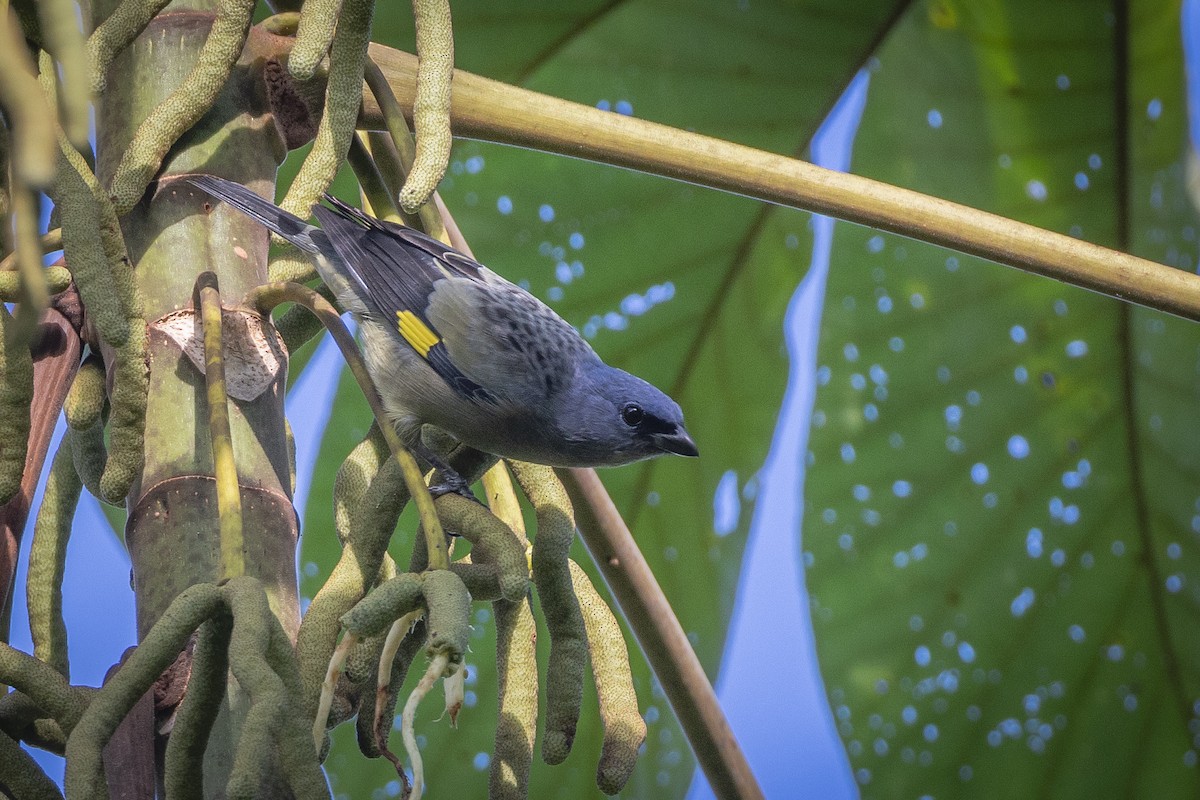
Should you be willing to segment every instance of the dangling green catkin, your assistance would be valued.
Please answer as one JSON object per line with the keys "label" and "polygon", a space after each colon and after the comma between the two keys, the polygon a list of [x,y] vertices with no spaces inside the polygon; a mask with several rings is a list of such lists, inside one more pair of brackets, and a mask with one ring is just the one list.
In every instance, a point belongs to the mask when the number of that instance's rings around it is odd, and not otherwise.
{"label": "dangling green catkin", "polygon": [[25,800],[63,800],[57,786],[46,774],[41,767],[25,749],[15,740],[6,735],[0,735],[0,782],[11,796]]}
{"label": "dangling green catkin", "polygon": [[542,612],[551,636],[551,649],[547,671],[547,700],[546,725],[542,748],[543,759],[550,764],[561,763],[569,753],[573,742],[582,702],[583,674],[587,659],[587,639],[579,602],[575,595],[568,566],[568,552],[575,535],[572,507],[564,489],[552,468],[510,461],[509,465],[522,490],[535,506],[537,527],[532,556],[533,575]]}
{"label": "dangling green catkin", "polygon": [[[119,274],[120,262],[127,261],[118,220],[106,193],[100,186],[89,164],[58,130],[52,134],[59,145],[52,197],[62,222],[64,260],[74,280],[89,321],[103,340],[114,347],[121,347],[128,339],[130,317],[140,314],[140,307],[135,308],[136,298],[131,292],[131,279]],[[57,96],[57,83],[54,63],[44,51],[40,58],[40,81],[46,96],[52,100]]]}
{"label": "dangling green catkin", "polygon": [[66,396],[63,407],[67,423],[74,430],[81,431],[93,427],[100,419],[106,397],[105,374],[103,362],[97,354],[91,354],[82,363]]}
{"label": "dangling green catkin", "polygon": [[194,584],[178,595],[121,667],[95,695],[75,726],[67,742],[64,784],[69,797],[92,798],[105,796],[103,758],[103,747],[129,710],[179,654],[193,632],[206,620],[211,618],[225,606],[224,589],[211,584]]}
{"label": "dangling green catkin", "polygon": [[114,382],[110,405],[109,434],[109,454],[100,482],[101,500],[115,504],[123,500],[142,469],[144,462],[144,437],[148,384],[148,374],[144,356],[147,336],[144,324],[131,326],[128,343],[119,349],[114,372]]}
{"label": "dangling green catkin", "polygon": [[175,800],[203,800],[203,757],[211,731],[221,707],[228,678],[228,648],[233,621],[228,615],[218,614],[199,627],[186,694],[179,709],[168,741],[164,761],[164,780],[167,796]]}
{"label": "dangling green catkin", "polygon": [[336,475],[333,493],[335,533],[342,544],[351,538],[351,528],[354,518],[371,483],[388,454],[387,445],[377,427],[377,423],[373,423],[367,435],[359,444],[355,446],[339,468]]}
{"label": "dangling green catkin", "polygon": [[100,478],[103,473],[108,454],[104,439],[103,423],[99,420],[92,427],[82,430],[68,430],[64,440],[70,447],[75,468],[84,486],[92,496],[101,499]]}
{"label": "dangling green catkin", "polygon": [[45,271],[42,266],[42,255],[38,233],[39,201],[37,193],[18,178],[11,188],[12,215],[15,232],[15,253],[17,258],[20,283],[14,317],[15,327],[12,333],[19,340],[28,344],[33,341],[41,313],[48,305],[49,295]]}
{"label": "dangling green catkin", "polygon": [[498,699],[499,711],[489,774],[489,800],[527,800],[529,779],[539,708],[536,651],[537,628],[528,598],[515,602],[501,600],[494,603],[497,643]]}
{"label": "dangling green catkin", "polygon": [[[11,303],[20,302],[24,293],[22,273],[13,270],[0,270],[0,302]],[[65,291],[71,281],[71,274],[66,268],[59,266],[43,267],[38,266],[49,295],[57,294]]]}
{"label": "dangling green catkin", "polygon": [[[54,198],[61,213],[65,262],[71,271],[85,309],[86,317],[106,342],[115,348],[109,439],[109,456],[100,479],[100,499],[115,504],[123,500],[144,465],[144,431],[148,386],[146,358],[147,333],[139,287],[127,253],[116,210],[87,163],[58,130],[59,159]],[[48,97],[54,97],[57,91],[54,65],[44,52],[40,60],[42,86]]]}
{"label": "dangling green catkin", "polygon": [[329,51],[342,9],[342,0],[306,0],[302,7],[295,43],[288,57],[288,68],[292,75],[299,80],[308,80],[312,78],[321,62]]}
{"label": "dangling green catkin", "polygon": [[451,664],[460,664],[467,651],[470,634],[470,611],[471,597],[461,579],[450,570],[430,570],[424,574],[422,592],[428,612],[426,618],[428,633],[426,652],[431,657],[437,654],[447,654]]}
{"label": "dangling green catkin", "polygon": [[110,192],[117,214],[125,214],[140,200],[150,182],[160,169],[164,157],[177,140],[209,111],[228,80],[234,64],[240,55],[248,32],[255,0],[221,0],[215,20],[194,68],[165,101],[156,107],[138,128],[115,171],[111,181]]}
{"label": "dangling green catkin", "polygon": [[84,182],[65,160],[61,160],[59,174],[54,193],[55,204],[62,212],[65,262],[73,277],[88,319],[102,339],[115,347],[123,345],[129,338],[129,321],[122,312],[120,300],[112,290],[113,277],[101,237],[99,216],[92,194]]}
{"label": "dangling green catkin", "polygon": [[575,592],[578,597],[587,632],[589,653],[604,731],[601,755],[597,770],[597,785],[605,794],[614,795],[622,789],[633,773],[640,748],[646,737],[646,724],[640,713],[631,675],[628,653],[621,630],[613,613],[597,592],[588,577],[578,565],[570,560],[569,565]]}
{"label": "dangling green catkin", "polygon": [[53,459],[42,502],[36,519],[28,567],[27,600],[30,631],[34,646],[34,655],[69,678],[69,666],[67,650],[67,632],[62,613],[62,584],[65,567],[66,549],[72,529],[74,513],[83,487],[75,469],[69,443],[62,441]]}
{"label": "dangling green catkin", "polygon": [[[368,438],[371,444],[359,444],[346,465],[336,502],[344,510],[337,530],[347,536],[342,554],[329,577],[314,598],[302,620],[297,636],[297,650],[304,687],[304,700],[307,713],[314,717],[329,663],[341,629],[343,615],[356,606],[377,579],[396,520],[409,498],[397,462],[389,458],[370,479],[370,484],[356,504],[352,500],[362,488],[358,470],[369,468],[371,462],[381,457],[374,432]],[[393,618],[381,621],[379,629],[363,636],[381,634],[390,624]],[[366,599],[374,598],[384,587],[377,587]]]}
{"label": "dangling green catkin", "polygon": [[0,304],[0,504],[6,503],[19,491],[26,459],[30,429],[30,414],[33,397],[33,367],[31,354],[27,345],[14,340],[13,330],[14,320],[7,310]]}
{"label": "dangling green catkin", "polygon": [[413,113],[416,142],[416,154],[411,171],[400,193],[400,203],[405,212],[414,213],[430,198],[444,174],[449,158],[452,141],[450,122],[451,92],[454,53],[449,0],[412,0],[416,22],[416,43],[418,56],[417,89]]}
{"label": "dangling green catkin", "polygon": [[[328,75],[324,115],[321,119],[313,146],[302,165],[281,205],[286,210],[303,218],[307,218],[313,205],[328,188],[347,153],[361,104],[364,62],[369,41],[374,3],[369,0],[345,0],[330,51],[330,67]],[[273,274],[272,281],[281,279]]]}
{"label": "dangling green catkin", "polygon": [[[293,305],[274,320],[274,325],[289,353],[293,354],[302,346],[323,332],[325,328],[320,320],[301,305]],[[291,280],[296,276],[292,273],[298,270],[305,273],[314,271],[310,263],[305,260],[295,259],[295,269],[289,269],[288,264],[293,264],[293,259],[281,258],[271,262],[272,280]]]}

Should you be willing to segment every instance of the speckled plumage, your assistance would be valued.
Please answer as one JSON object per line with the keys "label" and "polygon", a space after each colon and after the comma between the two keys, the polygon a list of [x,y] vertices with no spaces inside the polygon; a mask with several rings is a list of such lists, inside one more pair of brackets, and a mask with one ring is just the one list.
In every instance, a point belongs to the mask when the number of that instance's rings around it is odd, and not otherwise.
{"label": "speckled plumage", "polygon": [[667,453],[697,455],[676,403],[645,381],[603,363],[577,331],[537,298],[466,256],[410,228],[378,221],[336,200],[312,210],[321,227],[311,226],[236,184],[207,176],[190,179],[205,191],[223,199],[314,256],[318,271],[345,307],[359,318],[368,366],[394,424],[408,443],[418,443],[422,424],[434,424],[472,447],[498,455],[553,466],[606,466],[623,464]]}

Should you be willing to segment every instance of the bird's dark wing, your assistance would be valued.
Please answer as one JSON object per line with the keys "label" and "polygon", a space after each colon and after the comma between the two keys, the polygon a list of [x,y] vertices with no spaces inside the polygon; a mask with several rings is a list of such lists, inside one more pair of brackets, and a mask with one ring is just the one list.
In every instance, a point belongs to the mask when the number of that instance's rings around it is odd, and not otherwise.
{"label": "bird's dark wing", "polygon": [[461,396],[478,402],[496,403],[496,396],[461,371],[451,359],[440,333],[427,317],[427,307],[436,282],[449,279],[463,279],[482,282],[479,264],[416,231],[384,223],[331,198],[332,208],[317,206],[312,210],[340,260],[352,274],[356,284],[366,287],[365,302],[381,324],[391,324],[416,353]]}
{"label": "bird's dark wing", "polygon": [[432,269],[441,271],[446,274],[476,280],[483,280],[482,272],[486,269],[473,259],[414,228],[387,222],[373,217],[331,195],[325,194],[324,199],[331,204],[332,209],[321,209],[327,213],[331,211],[339,217],[362,228],[389,233],[413,250],[426,255],[432,260],[426,264]]}

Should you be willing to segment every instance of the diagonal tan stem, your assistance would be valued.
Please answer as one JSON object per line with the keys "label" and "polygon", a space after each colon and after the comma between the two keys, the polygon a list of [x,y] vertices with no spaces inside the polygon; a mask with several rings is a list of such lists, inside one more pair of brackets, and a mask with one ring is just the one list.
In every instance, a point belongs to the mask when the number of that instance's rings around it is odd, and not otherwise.
{"label": "diagonal tan stem", "polygon": [[[1200,322],[1200,276],[928,195],[857,176],[824,169],[807,162],[624,115],[611,113],[455,70],[452,87],[451,119],[455,135],[539,150],[620,166],[788,206],[825,214],[943,246]],[[371,45],[370,56],[381,69],[406,113],[411,113],[415,93],[416,57],[381,45]],[[366,94],[360,125],[379,130],[385,122],[371,92]]]}
{"label": "diagonal tan stem", "polygon": [[734,735],[703,669],[666,598],[596,473],[590,469],[557,470],[572,499],[580,535],[603,575],[660,683],[717,798],[763,798],[762,792]]}

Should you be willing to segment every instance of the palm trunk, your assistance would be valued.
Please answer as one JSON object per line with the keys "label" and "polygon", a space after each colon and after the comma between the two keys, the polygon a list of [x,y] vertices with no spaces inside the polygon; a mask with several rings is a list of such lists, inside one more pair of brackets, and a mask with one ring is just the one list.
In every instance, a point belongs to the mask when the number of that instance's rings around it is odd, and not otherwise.
{"label": "palm trunk", "polygon": [[[147,413],[144,472],[127,499],[126,541],[132,561],[139,636],[143,636],[183,588],[219,579],[220,553],[213,461],[208,430],[204,378],[159,325],[167,315],[191,307],[196,276],[207,269],[217,273],[225,307],[234,306],[247,290],[266,281],[267,241],[264,231],[246,216],[214,209],[206,196],[179,178],[197,172],[223,175],[261,190],[270,189],[286,149],[269,111],[262,73],[265,34],[255,32],[216,106],[171,151],[161,174],[135,209],[122,219],[123,230],[144,298],[149,334],[150,393]],[[285,366],[267,390],[252,401],[231,403],[230,417],[244,519],[246,572],[265,583],[274,611],[293,638],[299,622],[295,555],[299,525],[291,503],[290,469],[283,412]],[[97,113],[97,172],[106,186],[139,125],[193,68],[215,17],[215,1],[174,2],[114,61]],[[206,757],[206,796],[217,796],[224,788],[245,706],[232,678],[226,708],[213,731]],[[93,8],[95,25],[113,9],[115,0],[98,0]],[[263,797],[284,796],[280,787],[264,787]]]}

